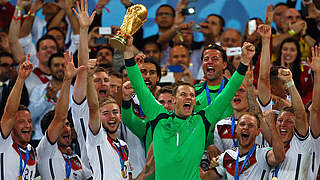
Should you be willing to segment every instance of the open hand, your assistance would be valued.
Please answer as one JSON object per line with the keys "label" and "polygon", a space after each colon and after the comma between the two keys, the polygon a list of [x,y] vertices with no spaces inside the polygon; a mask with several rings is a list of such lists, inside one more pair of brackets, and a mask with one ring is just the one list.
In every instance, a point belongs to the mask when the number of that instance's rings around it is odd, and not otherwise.
{"label": "open hand", "polygon": [[307,61],[307,62],[311,68],[312,70],[312,71],[316,72],[320,72],[320,47],[316,46],[315,47],[314,49],[312,46],[312,56],[310,59],[308,56]]}
{"label": "open hand", "polygon": [[65,66],[64,79],[67,80],[71,80],[79,71],[84,70],[85,70],[85,67],[83,66],[78,67],[80,68],[75,68],[74,65],[73,60],[73,56],[72,51],[69,57],[69,53],[68,49],[66,53],[64,53],[65,62]]}
{"label": "open hand", "polygon": [[[88,11],[88,5],[87,0],[85,0],[85,5],[83,5],[83,1],[81,0],[80,0],[81,2],[81,6],[80,8],[78,0],[76,3],[77,5],[77,10],[73,8],[74,13],[75,13],[79,20],[80,27],[84,28],[88,28],[91,24],[93,20],[96,13],[96,11],[93,12],[91,16],[89,16]],[[78,13],[77,11],[78,9]]]}

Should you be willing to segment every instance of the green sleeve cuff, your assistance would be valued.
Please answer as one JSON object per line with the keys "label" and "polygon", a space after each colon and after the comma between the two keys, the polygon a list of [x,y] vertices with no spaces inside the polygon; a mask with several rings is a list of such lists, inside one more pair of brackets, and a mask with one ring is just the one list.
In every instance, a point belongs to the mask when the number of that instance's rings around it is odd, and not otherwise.
{"label": "green sleeve cuff", "polygon": [[122,105],[121,103],[122,107],[122,108],[127,109],[129,109],[131,106],[132,100],[126,101],[122,100]]}
{"label": "green sleeve cuff", "polygon": [[128,67],[134,66],[136,63],[134,59],[135,58],[131,58],[129,59],[125,59],[125,65]]}
{"label": "green sleeve cuff", "polygon": [[242,75],[246,75],[245,74],[248,68],[248,66],[247,66],[240,62],[240,63],[237,69],[237,72]]}

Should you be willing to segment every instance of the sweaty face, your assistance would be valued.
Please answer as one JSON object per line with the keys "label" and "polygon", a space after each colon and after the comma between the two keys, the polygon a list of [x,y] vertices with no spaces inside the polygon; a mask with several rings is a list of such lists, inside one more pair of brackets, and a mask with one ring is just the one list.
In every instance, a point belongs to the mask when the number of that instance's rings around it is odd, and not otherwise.
{"label": "sweaty face", "polygon": [[237,123],[236,129],[239,145],[240,147],[244,148],[248,148],[254,144],[255,142],[256,136],[258,136],[260,132],[258,127],[256,118],[254,116],[245,114],[247,115],[243,115],[238,121],[238,125]]}
{"label": "sweaty face", "polygon": [[158,25],[159,28],[165,28],[163,29],[170,28],[173,24],[174,20],[173,13],[171,9],[172,8],[166,7],[163,7],[159,8],[157,13],[156,16],[155,21]]}
{"label": "sweaty face", "polygon": [[170,65],[182,65],[182,64],[188,67],[190,63],[190,58],[188,50],[185,47],[181,46],[175,46],[171,49],[170,53],[170,57],[168,61]]}
{"label": "sweaty face", "polygon": [[65,148],[70,146],[71,142],[71,129],[69,121],[66,118],[64,126],[60,135],[57,141],[59,147],[60,146]]}
{"label": "sweaty face", "polygon": [[281,50],[281,60],[287,68],[288,66],[288,65],[294,62],[297,56],[298,50],[297,52],[297,48],[295,44],[296,43],[290,42],[286,43],[284,43]]}
{"label": "sweaty face", "polygon": [[281,112],[278,117],[276,123],[277,130],[280,132],[280,137],[285,146],[286,145],[291,142],[291,140],[293,136],[295,124],[295,116],[294,114],[290,112],[284,111],[285,112]]}
{"label": "sweaty face", "polygon": [[221,78],[223,73],[223,69],[225,69],[227,65],[227,63],[223,61],[221,52],[215,49],[209,49],[205,51],[204,51],[203,55],[202,66],[203,71],[207,80],[212,81],[217,80]]}
{"label": "sweaty face", "polygon": [[94,85],[98,95],[98,99],[101,100],[108,97],[109,93],[110,86],[109,83],[109,79],[108,75],[104,72],[96,72],[93,76]]}
{"label": "sweaty face", "polygon": [[160,94],[159,95],[157,100],[160,102],[158,103],[160,103],[164,106],[166,110],[171,111],[173,111],[175,106],[174,102],[174,98],[172,94],[168,93],[162,93]]}
{"label": "sweaty face", "polygon": [[97,54],[97,65],[107,66],[112,67],[112,52],[108,49],[104,48],[100,50],[99,50]]}
{"label": "sweaty face", "polygon": [[39,45],[39,51],[37,53],[37,57],[39,60],[39,64],[44,64],[42,65],[48,66],[48,61],[50,56],[53,54],[57,53],[57,47],[56,43],[53,40],[49,39],[45,39],[47,40],[42,40]]}
{"label": "sweaty face", "polygon": [[63,35],[60,31],[53,29],[55,30],[51,30],[46,34],[53,36],[56,40],[58,44],[59,48],[60,49],[64,49],[65,45],[64,33]]}
{"label": "sweaty face", "polygon": [[12,131],[12,136],[15,141],[20,145],[25,145],[30,142],[33,128],[31,116],[29,111],[25,110],[21,110],[16,113],[16,118],[13,130]]}
{"label": "sweaty face", "polygon": [[110,87],[110,95],[113,97],[111,98],[115,98],[118,93],[120,90],[122,86],[122,79],[117,77],[113,75],[111,75],[110,78],[110,83],[109,81]]}
{"label": "sweaty face", "polygon": [[148,57],[152,57],[160,63],[160,60],[162,57],[161,51],[156,44],[146,44],[144,47],[144,54]]}
{"label": "sweaty face", "polygon": [[241,35],[236,31],[232,29],[230,29],[226,31],[222,34],[221,39],[221,46],[226,47],[240,47],[241,45]]}
{"label": "sweaty face", "polygon": [[9,57],[4,56],[0,58],[0,80],[5,81],[11,78],[14,73],[14,71],[15,71],[13,67],[14,67],[14,62],[12,58],[10,57]]}
{"label": "sweaty face", "polygon": [[204,21],[209,24],[208,25],[209,28],[212,32],[213,37],[217,37],[219,36],[221,32],[223,27],[222,28],[218,17],[216,16],[210,16]]}
{"label": "sweaty face", "polygon": [[239,89],[234,97],[231,102],[232,106],[235,111],[242,112],[248,109],[248,105],[247,101],[245,88],[244,85],[241,85]]}
{"label": "sweaty face", "polygon": [[52,59],[50,68],[52,77],[53,78],[59,81],[63,81],[64,76],[65,64],[65,59],[62,57],[56,57]]}
{"label": "sweaty face", "polygon": [[145,83],[151,92],[153,91],[156,86],[156,84],[159,79],[158,75],[157,77],[157,73],[156,66],[154,64],[150,63],[144,63],[140,65],[140,70],[143,78],[145,82]]}
{"label": "sweaty face", "polygon": [[186,118],[192,114],[195,103],[195,92],[194,88],[187,85],[180,85],[177,90],[175,98],[176,105],[175,106],[175,112],[178,116]]}
{"label": "sweaty face", "polygon": [[121,116],[119,107],[117,104],[113,103],[108,103],[101,107],[100,108],[100,116],[103,127],[107,132],[112,134],[117,132],[118,127],[121,120]]}

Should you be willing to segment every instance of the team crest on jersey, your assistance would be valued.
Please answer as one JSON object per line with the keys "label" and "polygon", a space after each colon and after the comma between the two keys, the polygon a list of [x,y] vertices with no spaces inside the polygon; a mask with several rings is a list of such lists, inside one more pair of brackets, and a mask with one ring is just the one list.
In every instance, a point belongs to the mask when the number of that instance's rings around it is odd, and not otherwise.
{"label": "team crest on jersey", "polygon": [[[36,156],[33,148],[29,145],[27,146],[30,146],[29,158],[28,163],[27,161],[28,166],[32,166],[35,165],[36,160]],[[12,146],[14,149],[18,154],[20,157],[19,149],[17,145],[18,144],[13,143]],[[21,155],[23,160],[25,160],[26,156],[26,154],[25,150],[21,150]]]}

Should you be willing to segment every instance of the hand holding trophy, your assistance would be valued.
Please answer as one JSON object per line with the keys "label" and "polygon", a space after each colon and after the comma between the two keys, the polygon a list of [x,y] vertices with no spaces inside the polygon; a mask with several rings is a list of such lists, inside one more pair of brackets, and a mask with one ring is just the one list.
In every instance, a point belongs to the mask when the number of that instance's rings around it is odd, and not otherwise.
{"label": "hand holding trophy", "polygon": [[146,22],[147,18],[147,10],[145,6],[141,4],[137,4],[128,8],[122,24],[120,28],[120,34],[115,35],[114,37],[110,39],[110,43],[113,48],[122,51],[124,50],[126,45],[127,45],[126,38],[125,34],[128,34],[132,35]]}

